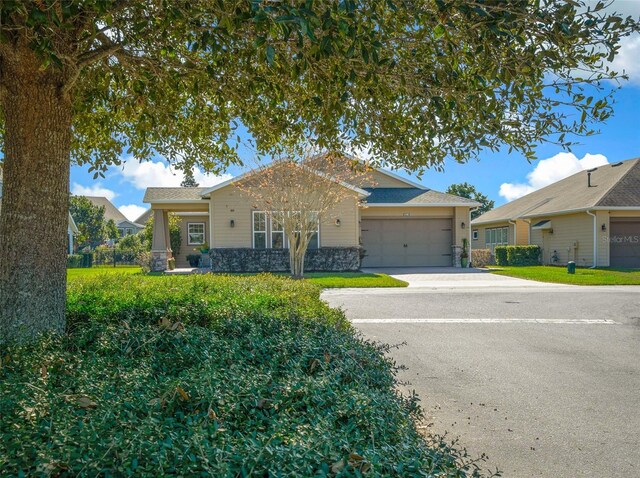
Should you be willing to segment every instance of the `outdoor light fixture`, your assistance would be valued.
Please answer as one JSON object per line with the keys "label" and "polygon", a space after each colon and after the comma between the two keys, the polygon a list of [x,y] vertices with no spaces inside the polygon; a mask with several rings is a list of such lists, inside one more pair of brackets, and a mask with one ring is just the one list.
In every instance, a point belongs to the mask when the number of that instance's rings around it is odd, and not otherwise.
{"label": "outdoor light fixture", "polygon": [[233,228],[235,227],[235,223],[234,219],[231,219],[230,222],[230,227]]}
{"label": "outdoor light fixture", "polygon": [[465,222],[462,222],[461,224],[461,228],[464,229],[465,229],[466,225]]}
{"label": "outdoor light fixture", "polygon": [[335,225],[338,227],[342,226],[341,225],[341,221],[338,217],[335,221]]}
{"label": "outdoor light fixture", "polygon": [[604,222],[601,227],[602,232],[603,231],[606,231],[607,230],[606,225]]}

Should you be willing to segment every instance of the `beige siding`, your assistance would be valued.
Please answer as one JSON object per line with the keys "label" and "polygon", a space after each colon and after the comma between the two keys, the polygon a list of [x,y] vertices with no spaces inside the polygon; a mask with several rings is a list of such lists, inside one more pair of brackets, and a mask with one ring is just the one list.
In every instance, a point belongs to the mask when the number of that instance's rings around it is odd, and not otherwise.
{"label": "beige siding", "polygon": [[529,245],[529,224],[523,220],[519,219],[515,221],[516,225],[516,235],[515,239],[516,245]]}
{"label": "beige siding", "polygon": [[359,180],[359,184],[363,187],[395,188],[409,188],[414,187],[402,181],[389,176],[383,173],[376,171],[372,171],[370,174],[370,178],[368,177],[365,179]]}
{"label": "beige siding", "polygon": [[[212,247],[221,248],[252,247],[252,200],[247,194],[234,187],[230,186],[211,193],[212,232],[213,236]],[[320,222],[320,247],[358,246],[359,232],[356,193],[351,197],[345,199]],[[340,219],[340,226],[335,226],[336,219]],[[232,219],[234,223],[234,227],[229,226]]]}
{"label": "beige siding", "polygon": [[205,241],[210,244],[209,229],[209,216],[205,215],[194,216],[196,215],[181,216],[178,212],[177,216],[179,217],[180,221],[181,234],[182,240],[180,249],[177,255],[174,250],[174,256],[176,259],[176,267],[180,268],[189,266],[186,256],[192,254],[199,254],[199,245],[188,245],[188,223],[205,223]]}
{"label": "beige siding", "polygon": [[[320,243],[321,247],[343,247],[352,246],[354,247],[359,245],[359,223],[357,199],[355,195],[352,197],[346,198],[321,220],[320,229]],[[340,221],[340,226],[335,225],[338,218]]]}
{"label": "beige siding", "polygon": [[593,218],[585,213],[562,215],[550,217],[539,217],[531,220],[532,225],[544,220],[550,220],[553,232],[541,230],[531,230],[531,244],[539,245],[542,250],[542,264],[555,264],[552,260],[555,251],[557,252],[558,260],[557,264],[565,264],[569,261],[575,261],[578,266],[584,267],[593,265]]}

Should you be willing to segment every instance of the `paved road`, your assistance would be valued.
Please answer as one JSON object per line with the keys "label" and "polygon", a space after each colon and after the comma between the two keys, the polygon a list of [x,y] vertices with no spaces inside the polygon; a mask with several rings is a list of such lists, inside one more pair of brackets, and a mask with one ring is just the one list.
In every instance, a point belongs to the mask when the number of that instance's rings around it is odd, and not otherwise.
{"label": "paved road", "polygon": [[640,287],[617,288],[543,287],[525,287],[515,284],[483,286],[470,281],[468,287],[453,287],[443,283],[405,289],[332,290],[322,296],[333,306],[342,306],[366,337],[391,344],[407,343],[392,353],[397,362],[408,367],[399,377],[410,382],[406,389],[417,391],[435,432],[460,437],[460,443],[473,455],[488,454],[487,468],[499,468],[505,477],[640,477]]}

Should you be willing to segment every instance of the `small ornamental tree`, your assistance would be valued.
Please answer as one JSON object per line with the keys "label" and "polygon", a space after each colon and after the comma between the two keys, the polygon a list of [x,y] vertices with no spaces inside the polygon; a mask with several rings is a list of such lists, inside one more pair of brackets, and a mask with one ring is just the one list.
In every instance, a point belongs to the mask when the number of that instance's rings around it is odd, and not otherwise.
{"label": "small ornamental tree", "polygon": [[344,201],[352,201],[355,205],[365,197],[364,192],[356,186],[369,176],[367,168],[363,163],[336,155],[325,154],[299,159],[282,158],[255,169],[245,177],[236,182],[235,186],[248,195],[255,210],[264,212],[267,218],[281,230],[286,238],[286,244],[281,244],[280,248],[288,245],[291,277],[298,279],[304,276],[304,260],[309,243],[319,229],[319,224],[339,219],[331,216],[337,206]]}
{"label": "small ornamental tree", "polygon": [[[538,143],[551,140],[565,146],[571,143],[565,134],[590,134],[590,124],[611,116],[609,79],[620,76],[605,66],[618,52],[621,38],[638,30],[635,19],[624,19],[606,10],[612,2],[460,0],[352,0],[336,1],[162,0],[5,0],[0,2],[0,141],[4,155],[4,187],[0,220],[0,340],[29,338],[44,332],[65,330],[66,234],[70,164],[86,165],[97,175],[122,161],[123,152],[139,161],[160,155],[184,169],[196,166],[216,173],[231,163],[238,163],[239,130],[251,131],[250,144],[260,153],[277,154],[312,136],[322,148],[367,147],[375,159],[409,170],[440,166],[445,156],[463,162],[477,157],[482,150],[506,146],[531,158]],[[24,254],[25,236],[36,250],[49,250],[47,262],[38,255]]]}

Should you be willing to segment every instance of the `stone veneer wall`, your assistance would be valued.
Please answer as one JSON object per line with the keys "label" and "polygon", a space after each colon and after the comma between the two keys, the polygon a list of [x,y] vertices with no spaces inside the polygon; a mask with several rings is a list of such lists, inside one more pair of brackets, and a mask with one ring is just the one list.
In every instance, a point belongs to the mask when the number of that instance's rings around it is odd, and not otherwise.
{"label": "stone veneer wall", "polygon": [[[215,248],[210,250],[212,270],[218,272],[258,272],[269,271],[274,272],[289,271],[289,249],[263,249],[241,248]],[[330,271],[339,272],[360,270],[361,260],[361,247],[323,247],[319,249],[308,249],[305,258],[305,271]]]}

